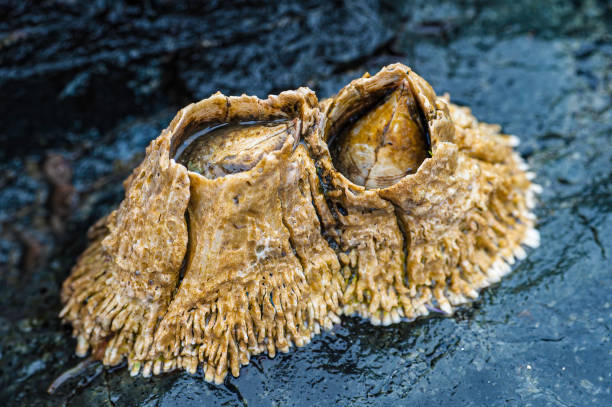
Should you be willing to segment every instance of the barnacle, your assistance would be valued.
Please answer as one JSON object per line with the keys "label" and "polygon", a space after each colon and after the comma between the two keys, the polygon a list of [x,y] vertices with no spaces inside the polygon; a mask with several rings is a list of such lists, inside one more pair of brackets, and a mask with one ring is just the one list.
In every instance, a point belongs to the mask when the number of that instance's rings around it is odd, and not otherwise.
{"label": "barnacle", "polygon": [[145,158],[124,183],[126,195],[118,208],[89,229],[90,244],[63,285],[61,317],[72,324],[79,356],[89,351],[109,366],[126,359],[131,373],[149,375],[181,368],[193,372],[201,365],[207,381],[221,382],[229,370],[236,377],[252,355],[264,352],[271,356],[308,343],[312,336],[338,322],[340,314],[358,314],[379,325],[419,317],[436,308],[448,313],[509,271],[509,264],[526,254],[521,244],[537,246],[538,238],[531,211],[537,189],[519,156],[511,150],[516,138],[500,134],[499,127],[478,122],[468,110],[436,96],[429,84],[404,65],[396,64],[383,68],[378,74],[354,80],[335,96],[319,104],[313,92],[303,87],[261,100],[252,96],[227,97],[219,93],[181,110],[166,130],[148,146]]}
{"label": "barnacle", "polygon": [[428,83],[404,65],[396,64],[384,68],[374,76],[355,79],[335,96],[321,103],[323,115],[322,131],[310,133],[308,140],[325,189],[326,202],[333,215],[324,226],[335,239],[347,284],[343,294],[343,314],[360,314],[376,324],[396,322],[402,317],[410,319],[429,314],[429,309],[439,309],[448,314],[452,313],[453,307],[477,296],[477,290],[499,280],[516,257],[525,257],[520,243],[538,245],[538,237],[530,209],[533,205],[534,187],[529,181],[524,162],[511,148],[517,139],[499,134],[499,127],[478,123],[468,109],[449,104],[448,98],[438,98]]}
{"label": "barnacle", "polygon": [[94,241],[81,257],[63,288],[64,309],[61,316],[72,322],[78,341],[77,353],[84,354],[90,345],[95,353],[103,353],[103,363],[113,365],[126,356],[132,373],[150,374],[180,368],[193,372],[202,362],[207,380],[221,382],[229,369],[237,377],[240,365],[248,363],[250,356],[264,351],[273,357],[277,350],[287,351],[291,344],[300,346],[310,341],[312,335],[338,321],[337,311],[342,286],[337,258],[322,236],[310,193],[315,176],[314,167],[299,139],[311,126],[318,110],[316,98],[310,90],[301,89],[264,100],[253,97],[226,97],[220,94],[183,109],[159,138],[151,142],[144,161],[126,182],[126,197],[117,210],[95,228]]}

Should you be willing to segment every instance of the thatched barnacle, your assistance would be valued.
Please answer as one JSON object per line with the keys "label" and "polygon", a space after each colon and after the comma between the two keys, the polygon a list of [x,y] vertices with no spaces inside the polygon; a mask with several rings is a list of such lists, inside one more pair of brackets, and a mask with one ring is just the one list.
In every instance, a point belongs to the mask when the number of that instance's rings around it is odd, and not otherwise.
{"label": "thatched barnacle", "polygon": [[61,316],[73,326],[79,356],[89,351],[109,366],[126,359],[131,373],[148,375],[180,368],[193,372],[201,365],[207,381],[221,382],[229,370],[236,377],[252,355],[264,352],[269,355],[308,343],[313,335],[339,321],[341,314],[359,314],[376,324],[416,318],[435,308],[448,313],[507,272],[514,258],[526,255],[520,244],[538,245],[532,209],[534,188],[519,156],[511,150],[515,139],[501,134],[496,126],[478,123],[468,111],[437,97],[427,82],[403,65],[397,64],[383,68],[378,74],[356,79],[333,97],[319,104],[313,92],[303,87],[261,100],[250,96],[230,97],[218,94],[180,110],[168,128],[148,146],[145,158],[124,183],[126,196],[117,209],[90,228],[91,245],[82,254],[63,287]]}
{"label": "thatched barnacle", "polygon": [[343,295],[343,313],[362,315],[376,324],[396,322],[403,316],[410,319],[428,314],[430,309],[438,309],[449,315],[455,306],[477,297],[477,290],[499,280],[516,258],[525,256],[521,244],[537,245],[539,240],[531,211],[534,189],[520,157],[511,150],[516,138],[499,134],[499,127],[478,123],[467,109],[449,104],[447,99],[438,98],[428,83],[404,65],[396,64],[383,68],[378,74],[354,80],[335,96],[320,103],[323,116],[320,132],[311,132],[307,139],[324,185],[327,205],[332,215],[323,226],[337,243],[346,285]]}
{"label": "thatched barnacle", "polygon": [[132,373],[150,374],[180,368],[193,372],[202,363],[207,380],[220,382],[229,370],[237,377],[240,365],[248,363],[250,356],[264,351],[273,356],[277,350],[287,351],[292,344],[303,345],[323,327],[329,328],[336,321],[342,286],[337,258],[321,235],[321,229],[310,194],[316,173],[304,146],[297,144],[304,133],[310,131],[318,109],[316,96],[304,88],[262,100],[252,97],[226,97],[220,94],[181,110],[168,128],[149,146],[145,159],[125,183],[126,197],[117,210],[98,226],[94,241],[79,260],[63,289],[64,308],[61,315],[72,323],[78,340],[78,354],[104,346],[103,363],[113,365],[126,357]]}

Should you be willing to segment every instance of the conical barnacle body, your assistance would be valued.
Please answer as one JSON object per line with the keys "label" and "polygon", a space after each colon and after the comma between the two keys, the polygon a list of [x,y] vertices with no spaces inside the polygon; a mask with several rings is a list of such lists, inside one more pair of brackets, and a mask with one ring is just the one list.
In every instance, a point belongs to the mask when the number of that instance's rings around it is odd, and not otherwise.
{"label": "conical barnacle body", "polygon": [[521,245],[539,244],[531,210],[537,190],[519,156],[511,150],[516,138],[499,134],[499,127],[478,122],[468,110],[436,96],[429,84],[404,65],[396,64],[383,68],[378,74],[354,80],[335,96],[319,104],[314,93],[304,87],[262,100],[255,97],[228,97],[218,94],[182,109],[164,132],[148,146],[145,159],[125,182],[126,195],[119,208],[90,229],[91,244],[81,256],[62,289],[62,317],[73,325],[79,355],[91,352],[109,366],[126,359],[131,373],[149,375],[180,368],[193,372],[201,365],[206,380],[220,383],[229,371],[236,376],[252,355],[264,352],[271,356],[305,344],[323,328],[330,328],[340,314],[358,314],[379,325],[422,316],[435,309],[448,314],[509,271],[509,264],[526,254]]}
{"label": "conical barnacle body", "polygon": [[[295,151],[293,137],[287,139],[279,150],[265,156],[252,170],[212,180],[190,172],[191,194],[188,210],[190,229],[189,241],[192,246],[187,258],[185,276],[167,314],[159,327],[154,349],[155,359],[172,360],[178,356],[188,370],[194,371],[200,361],[205,361],[205,379],[220,382],[229,368],[236,377],[241,364],[247,364],[251,355],[264,351],[273,357],[277,350],[286,352],[293,343],[299,346],[307,344],[320,325],[329,328],[338,317],[331,311],[338,308],[342,282],[334,273],[338,268],[333,251],[323,241],[310,198],[303,197],[296,188],[298,183],[308,183],[307,173],[297,170],[302,167],[303,146]],[[316,269],[307,264],[313,254],[320,257]],[[310,234],[305,243],[297,242],[300,233]],[[303,213],[311,219],[307,222],[294,220]],[[321,253],[311,253],[318,243],[321,248]]]}
{"label": "conical barnacle body", "polygon": [[[237,377],[240,365],[248,363],[251,355],[265,352],[272,356],[278,351],[287,351],[292,344],[300,346],[309,342],[312,335],[336,322],[343,284],[336,255],[323,238],[311,194],[316,179],[314,166],[304,147],[297,144],[303,132],[309,131],[318,111],[316,98],[310,90],[300,89],[263,100],[252,97],[226,97],[219,94],[182,110],[159,138],[152,142],[144,162],[126,182],[126,198],[116,211],[94,228],[95,240],[79,260],[63,289],[64,309],[61,315],[72,323],[79,343],[78,354],[84,354],[90,345],[105,364],[117,364],[126,356],[131,372],[147,375],[180,368],[193,372],[202,364],[207,381],[221,382],[229,370]],[[199,131],[200,135],[183,149],[188,138]]]}
{"label": "conical barnacle body", "polygon": [[[325,187],[328,206],[334,217],[325,227],[332,231],[338,244],[347,286],[343,298],[344,314],[360,314],[376,324],[397,321],[401,317],[413,318],[428,314],[431,308],[452,314],[453,307],[475,297],[478,289],[498,280],[508,270],[513,258],[525,255],[520,243],[538,245],[531,208],[533,191],[520,159],[511,149],[512,138],[500,135],[498,128],[478,123],[467,110],[459,108],[436,96],[429,84],[405,66],[397,64],[383,68],[376,76],[356,79],[332,98],[322,102],[323,120],[321,133],[311,133],[308,141]],[[405,167],[389,165],[380,159],[380,150],[387,145],[380,141],[394,124],[406,137],[403,144],[393,141],[390,148],[404,152],[399,161]],[[350,144],[363,143],[363,127],[368,129],[378,154],[361,154],[364,148]],[[385,106],[391,103],[394,111],[414,111],[417,105],[419,112],[383,120]],[[394,175],[388,179],[371,177],[371,171],[382,162],[384,173]],[[353,163],[360,158],[366,171],[357,170]]]}

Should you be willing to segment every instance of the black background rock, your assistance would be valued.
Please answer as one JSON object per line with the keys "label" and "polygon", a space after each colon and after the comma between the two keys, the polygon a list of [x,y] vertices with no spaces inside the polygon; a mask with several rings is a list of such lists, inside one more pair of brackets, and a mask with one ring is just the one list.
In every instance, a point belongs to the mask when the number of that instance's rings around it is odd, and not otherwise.
{"label": "black background rock", "polygon": [[[608,1],[455,1],[375,2],[286,1],[279,5],[250,1],[209,3],[158,1],[137,2],[111,1],[77,2],[68,0],[33,3],[18,1],[0,2],[0,144],[0,405],[44,405],[264,405],[608,405],[612,404],[612,343],[609,332],[612,321],[612,108],[612,38],[612,9]],[[158,135],[181,106],[216,92],[261,96],[304,85],[314,88],[321,98],[330,96],[351,79],[399,60],[429,80],[438,93],[450,92],[453,101],[470,106],[480,120],[499,123],[522,140],[519,150],[527,159],[544,189],[537,212],[543,245],[518,264],[511,275],[451,318],[436,318],[380,328],[354,318],[344,318],[341,326],[313,340],[309,346],[270,359],[261,355],[222,386],[207,385],[199,375],[174,373],[148,379],[130,378],[125,369],[109,369],[96,365],[49,397],[44,390],[56,376],[78,363],[69,329],[59,323],[59,288],[86,243],[85,229],[122,199],[121,181],[141,158],[147,142]],[[70,212],[53,215],[55,186],[44,171],[45,160],[60,155],[72,170]]]}

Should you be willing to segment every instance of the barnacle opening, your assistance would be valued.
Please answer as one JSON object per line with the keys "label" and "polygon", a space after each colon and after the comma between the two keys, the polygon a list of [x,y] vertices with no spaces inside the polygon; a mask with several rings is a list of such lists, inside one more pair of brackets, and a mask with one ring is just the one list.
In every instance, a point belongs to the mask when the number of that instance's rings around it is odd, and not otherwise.
{"label": "barnacle opening", "polygon": [[354,112],[349,108],[343,118],[334,126],[338,131],[332,130],[329,140],[329,148],[332,161],[336,169],[352,182],[369,189],[384,188],[391,186],[407,175],[415,173],[423,161],[430,156],[431,145],[427,123],[421,110],[409,86],[402,82],[399,86],[382,94],[378,92],[370,95],[368,101],[356,100],[363,108]]}
{"label": "barnacle opening", "polygon": [[250,170],[258,164],[262,158],[272,152],[280,150],[290,136],[297,140],[297,119],[292,120],[277,120],[257,122],[228,123],[200,130],[185,139],[175,155],[175,160],[186,167],[190,171],[198,173],[210,179],[219,178],[228,175]]}

